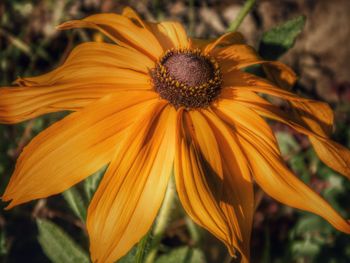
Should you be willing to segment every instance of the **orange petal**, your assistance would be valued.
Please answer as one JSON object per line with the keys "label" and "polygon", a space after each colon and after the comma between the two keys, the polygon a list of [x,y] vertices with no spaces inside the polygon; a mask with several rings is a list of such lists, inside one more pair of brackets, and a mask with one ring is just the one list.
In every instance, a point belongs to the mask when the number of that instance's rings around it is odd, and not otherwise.
{"label": "orange petal", "polygon": [[[212,129],[207,121],[202,114],[196,111],[184,112],[182,118],[180,119],[177,147],[175,159],[175,174],[177,190],[180,200],[184,208],[191,218],[197,223],[208,230],[227,245],[231,255],[235,255],[235,249],[239,250],[245,258],[249,258],[249,242],[251,218],[248,218],[249,211],[243,211],[238,208],[242,204],[246,208],[245,204],[239,203],[242,202],[239,190],[232,188],[234,183],[242,182],[244,181],[242,173],[249,172],[244,165],[244,161],[240,167],[236,161],[244,157],[238,153],[238,158],[230,161],[221,155],[228,153],[227,158],[233,157],[229,153],[233,150],[238,148],[227,129],[223,127]],[[247,181],[240,186],[242,190],[246,190],[247,202],[249,202],[252,192],[250,191],[252,186]],[[218,120],[209,113],[206,114],[214,126]],[[243,213],[247,218],[245,224],[241,221]],[[234,148],[228,149],[226,142]],[[237,199],[233,200],[233,196],[238,199]]]}
{"label": "orange petal", "polygon": [[216,114],[206,110],[202,112],[208,119],[210,125],[214,133],[220,150],[220,154],[222,162],[224,175],[223,182],[223,193],[220,201],[220,205],[226,218],[231,231],[235,237],[231,238],[234,245],[242,254],[242,262],[249,262],[250,240],[253,219],[254,205],[254,200],[253,185],[249,169],[246,158],[237,142],[237,138],[227,126],[218,118]]}
{"label": "orange petal", "polygon": [[161,23],[144,22],[140,17],[132,8],[126,7],[123,11],[123,15],[131,19],[135,20],[139,23],[145,28],[148,28],[156,37],[163,48],[164,51],[168,50],[172,48],[189,48],[189,43],[188,38],[185,30],[181,24],[177,22],[169,21],[159,22]]}
{"label": "orange petal", "polygon": [[62,120],[54,124],[34,138],[23,151],[18,160],[13,174],[2,198],[5,202],[12,200],[8,208],[34,199],[46,197],[63,191],[90,175],[109,162],[118,145],[125,135],[125,129],[135,121],[135,117],[144,111],[145,107],[160,102],[156,94],[152,92],[129,92],[116,93],[105,97],[80,111],[71,114]]}
{"label": "orange petal", "polygon": [[294,100],[292,105],[296,111],[292,112],[284,112],[278,107],[272,104],[254,93],[237,90],[228,95],[229,91],[225,91],[226,95],[222,95],[227,97],[229,96],[236,101],[243,104],[259,113],[261,115],[283,123],[291,127],[301,133],[308,136],[317,154],[324,163],[336,171],[350,178],[350,151],[344,147],[328,138],[327,135],[330,131],[333,120],[333,115],[328,105],[321,102],[311,101],[307,103],[295,101]]}
{"label": "orange petal", "polygon": [[122,12],[122,16],[124,16],[132,20],[137,23],[139,23],[142,27],[146,28],[147,27],[147,23],[144,21],[142,19],[137,13],[135,10],[129,7],[125,7]]}
{"label": "orange petal", "polygon": [[150,228],[156,216],[164,197],[169,177],[173,168],[176,124],[176,110],[170,105],[159,115],[160,107],[148,113],[134,125],[120,151],[114,157],[90,205],[88,212],[87,226],[90,239],[90,251],[93,262],[114,262],[130,250],[132,246],[140,240]]}
{"label": "orange petal", "polygon": [[90,28],[97,29],[119,45],[127,47],[141,51],[156,60],[163,54],[163,50],[159,42],[151,32],[141,24],[137,22],[133,19],[126,16],[107,13],[109,14],[98,14],[87,17],[81,20],[74,20],[66,22],[56,27],[61,30],[76,28]]}
{"label": "orange petal", "polygon": [[304,99],[289,91],[278,87],[265,79],[256,76],[239,70],[236,70],[223,74],[223,88],[230,88],[245,91],[250,91],[264,93],[270,95],[275,96],[292,101],[307,102],[313,101],[308,99]]}
{"label": "orange petal", "polygon": [[270,128],[263,119],[251,110],[237,103],[227,100],[221,100],[218,104],[218,113],[226,121],[232,125],[246,155],[256,181],[265,192],[277,200],[290,206],[314,213],[324,218],[337,229],[346,233],[350,233],[350,224],[344,219],[323,199],[316,193],[296,177],[293,174],[285,165],[279,151],[276,140]]}
{"label": "orange petal", "polygon": [[[260,92],[271,95],[280,97],[289,101],[294,111],[286,116],[287,119],[293,115],[294,121],[299,123],[301,127],[297,127],[293,124],[288,124],[300,132],[308,135],[311,143],[320,159],[327,165],[336,171],[350,178],[350,151],[344,147],[326,138],[331,134],[334,118],[333,113],[328,104],[311,100],[303,99],[293,94],[286,91],[295,81],[295,77],[287,71],[280,70],[272,67],[273,71],[269,70],[271,74],[270,78],[276,83],[282,86],[284,89],[273,87],[273,85],[262,79],[251,76],[240,74],[245,76],[245,81],[249,83],[250,87],[244,87],[244,89],[248,89],[256,92]],[[226,84],[230,85],[229,83],[234,76],[232,73],[226,75]],[[237,75],[236,71],[234,74]]]}
{"label": "orange petal", "polygon": [[149,79],[148,74],[150,69],[154,67],[154,62],[145,55],[135,50],[131,50],[123,47],[112,44],[97,42],[88,42],[79,45],[73,49],[66,60],[63,65],[48,73],[40,76],[35,77],[21,78],[16,81],[19,84],[25,86],[36,86],[71,83],[98,84],[109,84],[117,86],[129,84],[132,85],[144,85],[149,83]]}
{"label": "orange petal", "polygon": [[164,21],[166,22],[154,23],[148,23],[148,25],[153,33],[161,44],[164,50],[168,50],[172,48],[179,49],[184,49],[189,48],[189,41],[185,30],[181,24],[177,22],[169,21]]}
{"label": "orange petal", "polygon": [[211,53],[215,58],[218,62],[220,66],[223,73],[242,68],[247,64],[256,63],[261,60],[255,49],[248,45],[242,44],[234,44],[229,46],[215,49]]}
{"label": "orange petal", "polygon": [[154,63],[146,56],[138,52],[114,45],[103,43],[95,43],[93,42],[80,45],[73,50],[64,64],[51,72],[37,77],[25,78],[21,78],[16,82],[24,87],[0,88],[0,123],[14,123],[33,118],[42,114],[64,110],[78,110],[109,93],[125,90],[140,90],[151,89],[149,77],[147,73],[149,69]]}
{"label": "orange petal", "polygon": [[242,34],[238,32],[229,32],[224,34],[218,38],[212,41],[204,48],[204,53],[208,54],[212,52],[216,47],[225,46],[235,44],[244,44],[245,42],[244,38]]}
{"label": "orange petal", "polygon": [[[247,47],[242,51],[246,59],[242,59],[239,64],[229,67],[230,63],[229,59],[224,59],[223,64],[225,69],[232,70],[236,68],[241,69],[251,66],[256,65],[262,65],[263,68],[267,76],[272,82],[277,84],[278,86],[288,90],[293,86],[296,81],[297,77],[293,70],[284,64],[278,61],[267,61],[260,59],[257,54],[254,55],[254,49]],[[227,57],[230,52],[229,51],[230,47],[227,47],[226,56]],[[224,75],[230,72],[223,70]],[[234,56],[236,52],[231,52]],[[219,61],[220,55],[218,59]]]}

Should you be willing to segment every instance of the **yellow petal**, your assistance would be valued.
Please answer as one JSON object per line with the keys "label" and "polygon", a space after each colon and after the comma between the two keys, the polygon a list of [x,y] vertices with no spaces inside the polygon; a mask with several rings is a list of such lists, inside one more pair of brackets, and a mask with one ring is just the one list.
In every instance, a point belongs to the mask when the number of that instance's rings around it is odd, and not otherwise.
{"label": "yellow petal", "polygon": [[[250,205],[244,206],[252,199],[252,185],[244,178],[243,174],[249,178],[249,171],[245,165],[245,161],[239,165],[237,160],[241,161],[244,158],[228,130],[221,124],[220,128],[212,128],[202,114],[196,111],[183,112],[183,116],[179,120],[179,131],[176,145],[177,147],[175,159],[175,175],[178,194],[181,202],[185,210],[194,221],[203,227],[207,229],[223,242],[224,242],[230,251],[231,255],[235,255],[235,249],[239,250],[246,260],[249,256],[249,242],[251,227],[251,215],[252,211],[242,211]],[[240,190],[233,188],[234,183],[242,183],[241,190],[248,190],[243,194],[248,198],[243,201]],[[217,125],[219,121],[217,118],[208,112],[204,113],[209,118],[213,126]],[[237,155],[237,159],[230,160],[226,159],[232,157],[233,150],[238,150]],[[243,223],[242,216],[246,217]],[[252,208],[253,202],[252,202],[249,208]],[[241,206],[245,207],[240,210]],[[223,154],[227,154],[226,158]]]}
{"label": "yellow petal", "polygon": [[134,125],[129,133],[128,139],[123,145],[121,150],[114,157],[90,205],[88,212],[87,226],[90,239],[90,250],[93,262],[114,262],[130,250],[132,246],[136,243],[147,233],[155,218],[163,200],[168,180],[173,167],[176,124],[176,112],[173,107],[169,106],[159,115],[160,108],[148,113]]}
{"label": "yellow petal", "polygon": [[316,193],[296,177],[285,165],[279,151],[276,140],[271,130],[264,120],[251,110],[237,103],[227,100],[220,100],[218,107],[218,114],[234,128],[238,138],[247,156],[254,178],[261,188],[268,194],[277,200],[290,206],[314,213],[324,218],[337,229],[346,233],[350,233],[350,224],[344,219],[323,199]]}
{"label": "yellow petal", "polygon": [[34,138],[23,151],[18,160],[13,174],[2,198],[5,202],[12,200],[8,208],[34,199],[46,197],[63,191],[90,175],[109,162],[118,145],[127,132],[126,128],[134,122],[136,117],[142,113],[145,108],[159,101],[156,94],[152,92],[119,92],[105,97],[82,110],[71,114],[62,120],[54,124]]}
{"label": "yellow petal", "polygon": [[122,15],[113,14],[107,13],[109,14],[98,14],[87,17],[81,20],[74,20],[66,22],[58,26],[58,29],[63,30],[75,28],[90,28],[97,29],[119,45],[138,50],[148,55],[155,60],[163,54],[163,50],[159,42],[151,32],[141,24],[135,22],[135,20]]}
{"label": "yellow petal", "polygon": [[177,22],[169,21],[164,21],[166,22],[154,23],[148,23],[148,25],[153,33],[161,44],[164,50],[168,50],[172,48],[179,49],[184,49],[189,48],[189,41],[185,30],[181,24]]}

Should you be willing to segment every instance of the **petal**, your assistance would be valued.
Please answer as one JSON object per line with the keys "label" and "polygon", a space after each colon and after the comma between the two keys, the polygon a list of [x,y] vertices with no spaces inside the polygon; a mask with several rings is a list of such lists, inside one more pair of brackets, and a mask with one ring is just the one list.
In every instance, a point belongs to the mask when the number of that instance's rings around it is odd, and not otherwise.
{"label": "petal", "polygon": [[[254,93],[238,91],[236,90],[235,94],[231,94],[232,98],[236,101],[243,104],[259,113],[260,115],[283,123],[291,127],[301,133],[308,136],[319,158],[327,165],[336,171],[350,178],[350,151],[341,145],[331,140],[327,136],[330,132],[333,120],[333,115],[328,105],[321,102],[311,101],[307,103],[295,101],[294,100],[292,105],[294,110],[289,112],[283,111],[278,107],[272,104]],[[226,96],[228,95],[226,91]]]}
{"label": "petal", "polygon": [[227,126],[219,119],[215,113],[206,110],[202,112],[208,119],[210,125],[215,134],[215,136],[219,146],[221,159],[222,161],[224,174],[223,185],[223,193],[220,204],[221,207],[232,232],[235,236],[233,240],[235,240],[234,246],[242,253],[242,262],[249,262],[250,240],[253,220],[254,206],[254,201],[253,184],[251,179],[249,167],[245,156],[237,142],[237,138]]}
{"label": "petal", "polygon": [[159,107],[156,111],[149,112],[135,124],[129,134],[128,140],[124,143],[121,150],[114,157],[89,207],[87,225],[90,241],[90,250],[93,262],[114,262],[122,256],[147,233],[155,218],[160,207],[165,194],[167,183],[173,167],[176,117],[176,110],[170,105],[159,115]]}
{"label": "petal", "polygon": [[227,100],[221,100],[217,108],[218,114],[230,124],[234,128],[238,138],[245,152],[255,179],[261,188],[268,194],[277,200],[290,206],[314,213],[324,218],[337,229],[346,233],[350,233],[350,224],[345,220],[323,199],[316,193],[296,177],[285,165],[279,151],[276,140],[271,130],[264,120],[251,110],[237,103]]}
{"label": "petal", "polygon": [[137,22],[133,19],[126,16],[107,13],[109,14],[98,14],[87,17],[81,20],[74,20],[66,22],[58,26],[58,29],[63,30],[75,28],[92,28],[100,31],[116,43],[122,46],[141,51],[156,60],[163,54],[163,50],[159,42],[151,32],[141,24]]}
{"label": "petal", "polygon": [[[310,141],[320,159],[327,165],[336,171],[350,178],[350,151],[344,147],[326,138],[331,134],[334,118],[333,113],[328,104],[311,100],[301,98],[287,91],[295,81],[295,77],[294,77],[286,71],[281,70],[280,72],[272,74],[272,79],[286,89],[276,88],[269,82],[257,77],[250,76],[245,73],[239,73],[248,84],[244,89],[276,96],[288,100],[294,111],[285,116],[284,119],[288,119],[292,116],[294,122],[299,122],[297,126],[289,122],[287,124],[301,132],[309,136]],[[238,76],[237,72],[226,74],[224,76],[224,80],[226,76],[226,85],[238,84],[234,78]],[[230,83],[233,79],[234,83]],[[302,127],[297,127],[299,125]]]}
{"label": "petal", "polygon": [[216,48],[221,46],[225,46],[235,44],[244,44],[245,42],[244,38],[242,34],[238,32],[229,32],[224,34],[207,45],[206,46],[204,49],[204,53],[209,54]]}
{"label": "petal", "polygon": [[171,48],[180,49],[185,49],[189,47],[189,43],[186,32],[182,25],[180,23],[176,22],[164,21],[166,22],[154,23],[148,23],[149,27],[150,25],[151,30],[163,47],[164,51],[171,49]]}
{"label": "petal", "polygon": [[73,49],[63,65],[48,73],[37,77],[25,78],[20,78],[17,83],[24,86],[34,86],[51,85],[59,83],[85,83],[108,84],[117,85],[131,83],[129,84],[141,85],[149,82],[148,74],[150,69],[154,67],[154,62],[145,55],[135,50],[131,50],[117,45],[99,42],[88,42],[79,45]]}
{"label": "petal", "polygon": [[[241,160],[242,156],[237,145],[226,128],[211,128],[208,122],[201,113],[194,111],[189,112],[184,112],[179,125],[180,130],[178,136],[177,149],[175,159],[175,175],[178,194],[181,202],[185,210],[194,221],[211,232],[218,238],[225,243],[229,250],[233,256],[236,248],[240,251],[246,260],[249,256],[249,242],[251,227],[251,218],[248,214],[252,211],[241,211],[248,207],[245,202],[249,203],[252,193],[252,185],[243,178],[243,174],[249,178],[249,170],[245,167],[243,162],[239,165],[236,161]],[[242,200],[241,192],[233,187],[233,184],[243,182],[241,190],[248,190],[244,193],[248,200]],[[212,123],[212,125],[217,125],[217,119],[207,112],[206,114]],[[228,164],[228,158],[232,157],[232,150],[238,150],[237,159],[231,160]],[[242,216],[245,216],[246,222],[241,221]],[[229,149],[225,143],[233,147]],[[228,153],[226,157],[221,155]],[[250,206],[252,209],[253,201]]]}
{"label": "petal", "polygon": [[223,74],[223,88],[228,88],[240,90],[245,91],[249,91],[258,92],[278,97],[292,101],[307,102],[313,101],[308,99],[304,99],[289,91],[278,87],[265,79],[256,76],[239,70],[235,70],[228,73]]}
{"label": "petal", "polygon": [[23,87],[0,88],[0,123],[14,123],[26,120],[47,113],[65,110],[78,110],[109,93],[123,90],[150,89],[150,80],[147,73],[149,69],[154,63],[146,56],[138,52],[114,45],[103,43],[97,43],[93,42],[80,45],[73,50],[64,64],[51,72],[37,77],[27,78],[22,78],[16,81]]}
{"label": "petal", "polygon": [[253,63],[261,60],[254,48],[244,44],[234,44],[229,46],[215,49],[211,53],[215,58],[218,62],[221,68],[222,72],[227,72],[245,67],[246,63],[247,64]]}
{"label": "petal", "polygon": [[120,92],[105,97],[81,111],[71,114],[62,120],[54,124],[34,138],[24,149],[18,160],[13,174],[2,198],[5,202],[12,200],[8,208],[34,199],[46,197],[63,191],[90,175],[109,162],[112,154],[116,151],[119,142],[123,140],[126,130],[134,121],[136,116],[140,115],[149,106],[160,102],[154,92]]}

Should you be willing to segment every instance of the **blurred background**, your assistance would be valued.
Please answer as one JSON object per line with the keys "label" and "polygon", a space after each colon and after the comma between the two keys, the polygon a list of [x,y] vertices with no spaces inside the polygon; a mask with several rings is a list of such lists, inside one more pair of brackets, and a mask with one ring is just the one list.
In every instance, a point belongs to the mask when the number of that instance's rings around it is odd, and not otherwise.
{"label": "blurred background", "polygon": [[[103,12],[120,12],[124,6],[131,6],[147,20],[176,20],[182,22],[191,36],[206,38],[223,34],[240,9],[243,1],[227,0],[186,1],[178,0],[141,0],[137,1],[99,0],[0,0],[0,86],[9,86],[19,76],[31,76],[44,73],[61,64],[69,52],[76,44],[94,39],[96,35],[92,31],[78,30],[59,32],[54,27],[65,20],[82,18],[91,14]],[[249,44],[257,47],[263,32],[302,13],[307,19],[303,33],[299,36],[294,47],[280,59],[293,68],[299,76],[298,83],[293,90],[303,96],[328,102],[335,112],[335,126],[333,140],[350,147],[350,33],[350,0],[328,0],[259,0],[251,13],[247,16],[239,29],[245,36]],[[350,263],[350,237],[337,231],[319,217],[283,206],[262,194],[262,200],[256,212],[251,246],[252,262],[296,262],[300,263],[315,262]],[[3,210],[6,204],[0,203],[0,262],[51,262],[55,257],[44,244],[50,238],[43,229],[57,226],[71,237],[72,241],[79,244],[81,251],[87,250],[88,244],[83,222],[84,213],[72,207],[72,196],[80,192],[80,204],[87,204],[100,177],[101,172],[81,184],[72,192],[23,205],[8,211]],[[350,218],[350,182],[320,163],[306,138],[281,125],[271,123],[278,139],[286,161],[295,173],[322,195],[345,217]],[[177,205],[173,210],[173,214],[158,250],[159,258],[157,262],[170,262],[161,256],[183,249],[192,249],[193,253],[184,261],[175,260],[171,262],[207,263],[216,262],[230,262],[225,247],[207,232],[197,227],[185,217],[181,207]],[[2,193],[14,168],[15,162],[22,149],[35,135],[55,121],[63,117],[65,112],[42,117],[13,126],[0,125],[0,193]],[[50,222],[43,227],[39,222]]]}

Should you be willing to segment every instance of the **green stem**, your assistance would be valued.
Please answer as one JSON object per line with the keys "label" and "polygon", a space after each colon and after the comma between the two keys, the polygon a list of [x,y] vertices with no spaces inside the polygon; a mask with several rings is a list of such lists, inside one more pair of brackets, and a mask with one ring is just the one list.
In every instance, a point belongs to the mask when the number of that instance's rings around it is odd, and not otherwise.
{"label": "green stem", "polygon": [[228,32],[232,32],[237,30],[248,13],[250,12],[254,5],[256,1],[257,0],[246,0],[245,4],[239,12],[237,16],[234,20],[230,25],[227,30]]}
{"label": "green stem", "polygon": [[146,252],[147,245],[150,238],[150,233],[147,233],[139,243],[137,247],[137,249],[135,257],[135,263],[143,263]]}
{"label": "green stem", "polygon": [[174,199],[175,197],[175,186],[173,180],[173,178],[170,178],[168,185],[167,190],[162,206],[158,215],[157,220],[154,226],[153,231],[153,238],[151,246],[151,249],[148,254],[146,258],[145,263],[153,263],[157,255],[158,249],[163,235],[165,231],[170,217]]}

